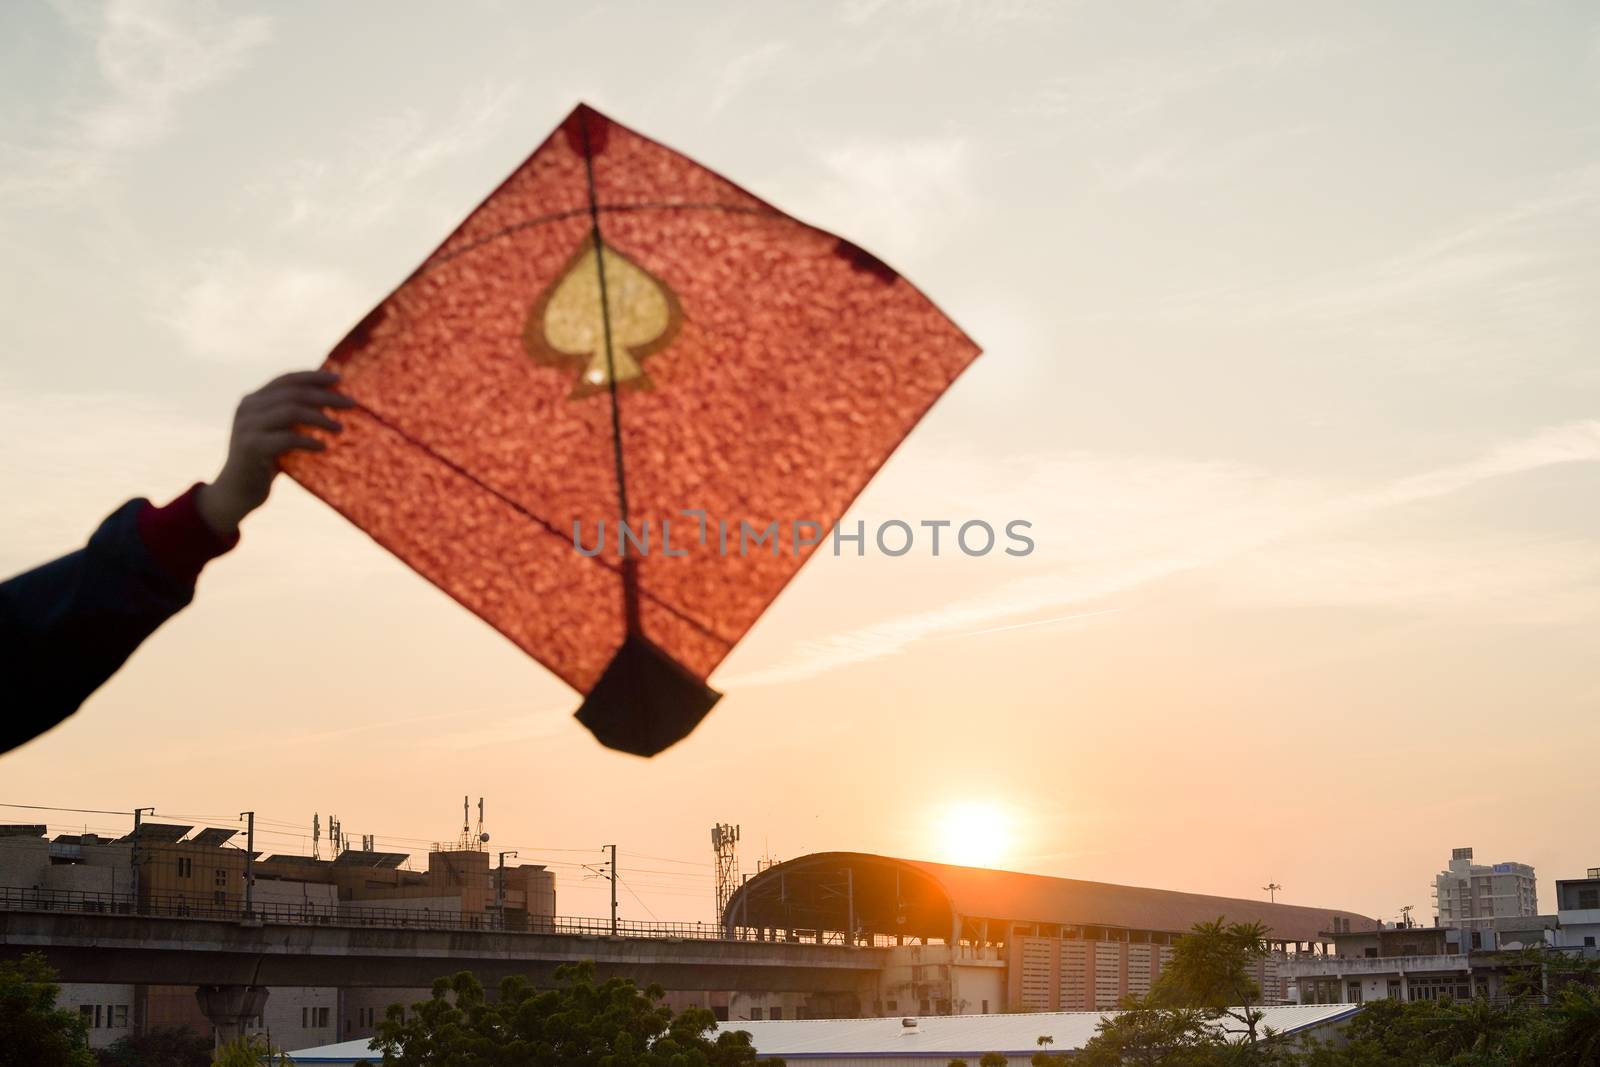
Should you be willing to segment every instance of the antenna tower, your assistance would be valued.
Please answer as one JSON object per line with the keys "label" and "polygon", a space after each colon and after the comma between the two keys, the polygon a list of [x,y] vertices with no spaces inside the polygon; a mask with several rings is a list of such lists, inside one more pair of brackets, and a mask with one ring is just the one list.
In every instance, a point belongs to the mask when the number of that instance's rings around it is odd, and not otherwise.
{"label": "antenna tower", "polygon": [[716,862],[716,889],[717,921],[723,923],[728,903],[739,884],[737,852],[740,835],[739,825],[719,823],[712,828],[711,834]]}

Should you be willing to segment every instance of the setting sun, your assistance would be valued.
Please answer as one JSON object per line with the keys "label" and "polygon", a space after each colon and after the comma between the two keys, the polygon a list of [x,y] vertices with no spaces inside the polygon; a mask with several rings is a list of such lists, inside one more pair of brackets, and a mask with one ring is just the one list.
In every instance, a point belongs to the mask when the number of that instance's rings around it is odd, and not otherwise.
{"label": "setting sun", "polygon": [[950,804],[938,812],[935,825],[938,857],[941,861],[959,865],[986,867],[998,865],[1010,855],[1013,833],[1013,817],[1005,808],[992,802],[968,801]]}

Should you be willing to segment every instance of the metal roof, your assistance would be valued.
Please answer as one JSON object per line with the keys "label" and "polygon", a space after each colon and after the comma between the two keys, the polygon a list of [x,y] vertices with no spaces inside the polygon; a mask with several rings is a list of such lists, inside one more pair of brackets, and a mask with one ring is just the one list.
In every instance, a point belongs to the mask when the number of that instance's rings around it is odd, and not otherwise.
{"label": "metal roof", "polygon": [[[1197,923],[1224,917],[1231,922],[1264,922],[1273,940],[1323,942],[1334,917],[1350,920],[1352,927],[1373,929],[1376,920],[1347,911],[952,865],[850,852],[814,853],[770,867],[743,882],[729,903],[724,921],[781,928],[818,925],[829,917],[819,915],[815,922],[785,921],[785,913],[772,905],[780,899],[790,915],[803,909],[806,893],[819,872],[835,878],[846,868],[852,869],[857,918],[879,919],[883,932],[899,932],[882,918],[891,909],[907,916],[904,933],[948,937],[950,915],[1013,922],[1105,927],[1186,934]],[[843,881],[838,885],[818,885],[817,904],[830,902],[835,911],[844,908]]]}
{"label": "metal roof", "polygon": [[[797,1059],[831,1057],[960,1056],[974,1061],[991,1050],[1024,1061],[1039,1049],[1040,1036],[1052,1037],[1049,1052],[1080,1050],[1095,1033],[1101,1021],[1119,1012],[1053,1012],[929,1017],[917,1018],[915,1027],[906,1027],[900,1017],[884,1018],[777,1021],[737,1021],[720,1024],[724,1029],[748,1031],[759,1055]],[[1289,1005],[1258,1008],[1264,1015],[1260,1025],[1284,1033],[1294,1033],[1347,1018],[1360,1009],[1358,1005]],[[1242,1026],[1229,1018],[1218,1023],[1228,1033],[1243,1033]]]}
{"label": "metal roof", "polygon": [[1347,911],[1184,892],[949,865],[922,861],[903,861],[932,875],[949,895],[956,911],[964,915],[1052,923],[1107,926],[1154,931],[1187,932],[1198,922],[1212,921],[1221,916],[1232,922],[1262,921],[1275,940],[1318,941],[1334,915],[1372,927],[1375,920]]}
{"label": "metal roof", "polygon": [[[735,1021],[718,1024],[721,1029],[749,1032],[760,1058],[781,1057],[789,1061],[855,1058],[923,1058],[943,1060],[959,1056],[974,1062],[986,1052],[1001,1052],[1017,1063],[1037,1052],[1039,1036],[1051,1036],[1050,1052],[1080,1050],[1096,1031],[1101,1020],[1120,1014],[1116,1012],[1050,1012],[918,1018],[916,1027],[904,1027],[902,1018],[828,1019],[784,1021]],[[1261,1025],[1289,1035],[1349,1019],[1361,1008],[1357,1004],[1264,1006]],[[296,1064],[350,1065],[363,1059],[382,1060],[366,1039],[289,1052]],[[1220,1023],[1228,1034],[1242,1034],[1242,1026],[1226,1018]]]}

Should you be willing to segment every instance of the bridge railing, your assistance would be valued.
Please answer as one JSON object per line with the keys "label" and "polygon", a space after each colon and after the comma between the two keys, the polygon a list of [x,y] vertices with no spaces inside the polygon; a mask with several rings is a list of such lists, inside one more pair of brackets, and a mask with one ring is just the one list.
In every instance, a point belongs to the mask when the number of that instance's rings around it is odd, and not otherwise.
{"label": "bridge railing", "polygon": [[[248,913],[241,898],[229,896],[219,901],[176,894],[131,894],[0,886],[0,910],[96,913],[232,921],[254,921],[282,925],[315,925],[421,929],[504,931],[548,935],[610,937],[614,931],[608,918],[461,912],[447,909],[397,907],[377,904],[253,901]],[[615,935],[628,938],[680,940],[759,940],[759,931],[738,929],[731,938],[721,927],[709,923],[616,921]]]}

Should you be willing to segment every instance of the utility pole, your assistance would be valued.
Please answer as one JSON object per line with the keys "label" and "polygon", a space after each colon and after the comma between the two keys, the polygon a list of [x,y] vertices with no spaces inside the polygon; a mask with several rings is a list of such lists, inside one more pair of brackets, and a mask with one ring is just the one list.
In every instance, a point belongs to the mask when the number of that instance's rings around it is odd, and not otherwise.
{"label": "utility pole", "polygon": [[617,856],[617,845],[604,846],[610,850],[610,913],[611,937],[617,937],[618,928],[617,909],[618,905],[617,888],[618,883]]}
{"label": "utility pole", "polygon": [[1283,888],[1280,884],[1273,882],[1261,888],[1269,893],[1269,901],[1275,903],[1275,894]]}
{"label": "utility pole", "polygon": [[498,853],[499,858],[497,888],[496,895],[501,927],[505,929],[505,861],[508,856],[516,858],[519,854],[515,851],[503,851]]}
{"label": "utility pole", "polygon": [[130,857],[132,878],[133,914],[140,914],[139,892],[140,888],[139,851],[140,830],[142,819],[142,813],[147,812],[154,816],[156,810],[152,807],[135,808],[133,812],[133,827]]}
{"label": "utility pole", "polygon": [[240,819],[247,819],[247,840],[245,864],[244,909],[247,918],[253,918],[253,890],[254,878],[253,874],[254,856],[254,825],[255,811],[249,811],[240,813]]}

